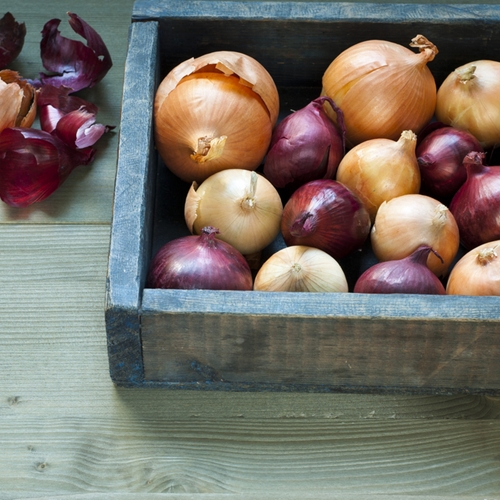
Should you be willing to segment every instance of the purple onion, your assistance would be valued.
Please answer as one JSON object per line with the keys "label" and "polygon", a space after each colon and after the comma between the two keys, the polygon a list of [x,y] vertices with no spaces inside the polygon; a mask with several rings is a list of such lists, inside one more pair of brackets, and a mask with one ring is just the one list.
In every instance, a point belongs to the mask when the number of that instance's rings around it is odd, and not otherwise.
{"label": "purple onion", "polygon": [[500,239],[500,166],[484,166],[483,161],[485,156],[484,152],[471,152],[464,158],[464,163],[467,173],[467,179],[452,199],[449,207],[458,225],[461,242],[466,249],[470,250],[484,243],[495,240]]}
{"label": "purple onion", "polygon": [[282,215],[281,230],[286,246],[297,245],[310,246],[324,251],[336,259],[340,259],[352,251],[361,247],[369,235],[371,224],[369,213],[358,197],[338,181],[327,179],[311,181],[300,187],[294,192],[286,204]]}
{"label": "purple onion", "polygon": [[[322,179],[333,179],[345,150],[345,130],[342,112],[329,97],[323,96],[314,100],[305,107],[287,116],[274,129],[270,145],[263,168],[263,173],[276,188],[296,188],[311,180]],[[338,117],[339,127],[334,124],[323,109],[324,102],[329,103],[335,111]]]}
{"label": "purple onion", "polygon": [[427,134],[417,145],[416,154],[421,174],[422,191],[440,200],[451,198],[466,180],[467,174],[463,162],[466,155],[472,151],[482,152],[483,148],[477,139],[470,132],[459,130],[450,126],[439,126]]}
{"label": "purple onion", "polygon": [[42,31],[42,40],[40,44],[42,63],[45,69],[56,74],[50,75],[41,72],[40,76],[41,84],[49,84],[57,87],[64,86],[75,92],[82,89],[92,87],[104,77],[112,66],[112,61],[108,50],[100,35],[89,25],[75,13],[68,13],[70,27],[87,41],[87,45],[78,40],[72,40],[61,36],[58,27],[61,21],[60,19],[53,19],[47,22]]}
{"label": "purple onion", "polygon": [[12,61],[15,60],[22,50],[24,44],[26,33],[26,28],[25,23],[20,23],[16,22],[14,16],[8,11],[0,20],[0,69],[7,68]]}
{"label": "purple onion", "polygon": [[433,251],[439,258],[439,255],[426,245],[422,245],[415,250],[411,255],[402,259],[382,262],[377,263],[365,271],[358,279],[352,292],[359,293],[388,294],[402,293],[400,294],[429,294],[442,295],[446,294],[444,286],[437,276],[427,267],[427,260],[430,252]]}
{"label": "purple onion", "polygon": [[252,290],[253,280],[249,264],[240,252],[231,245],[217,238],[218,229],[208,226],[203,228],[200,235],[192,235],[178,238],[167,243],[158,251],[151,263],[148,276],[148,287],[152,288],[173,289],[200,289],[223,290]]}

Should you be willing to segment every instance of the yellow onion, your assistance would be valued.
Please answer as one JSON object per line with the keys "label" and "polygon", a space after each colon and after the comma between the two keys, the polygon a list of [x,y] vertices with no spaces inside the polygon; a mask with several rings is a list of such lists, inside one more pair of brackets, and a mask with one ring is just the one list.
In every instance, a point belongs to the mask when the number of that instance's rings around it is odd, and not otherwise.
{"label": "yellow onion", "polygon": [[279,233],[283,207],[281,199],[275,187],[264,177],[256,172],[242,169],[227,169],[212,175],[198,186],[195,181],[192,185],[185,200],[185,217],[186,223],[192,234],[200,234],[204,226],[218,227],[219,232],[217,237],[233,246],[245,256],[259,252],[271,243]]}
{"label": "yellow onion", "polygon": [[0,70],[0,132],[6,128],[19,127],[30,128],[36,118],[37,108],[37,101],[38,93],[30,83],[23,79],[17,72],[9,70]]}
{"label": "yellow onion", "polygon": [[[422,245],[428,245],[433,251],[428,255],[427,266],[439,277],[444,276],[455,258],[460,245],[458,226],[450,210],[443,204],[434,198],[420,194],[408,194],[393,199],[387,202],[382,203],[378,211],[371,231],[370,240],[374,254],[381,261],[395,260],[405,258]],[[435,251],[439,257],[434,254]]]}
{"label": "yellow onion", "polygon": [[500,62],[488,60],[479,60],[461,66],[451,73],[440,86],[437,93],[436,116],[439,121],[459,129],[467,131],[477,138],[485,149],[500,145],[500,101],[499,97],[500,81]]}
{"label": "yellow onion", "polygon": [[261,64],[250,56],[238,52],[220,51],[187,60],[170,71],[160,84],[155,97],[154,108],[155,142],[160,155],[168,168],[179,177],[188,182],[201,182],[220,170],[238,168],[254,170],[262,163],[271,140],[272,130],[277,120],[279,111],[279,98],[277,88],[271,76]]}
{"label": "yellow onion", "polygon": [[446,293],[450,295],[493,296],[500,296],[500,260],[498,252],[500,251],[500,240],[495,240],[478,246],[470,251],[460,258],[451,271],[446,286]]}
{"label": "yellow onion", "polygon": [[418,193],[420,189],[421,176],[416,154],[417,135],[409,130],[403,131],[398,141],[384,138],[372,139],[359,144],[347,152],[339,165],[335,179],[348,187],[362,201],[369,213],[372,223],[380,205],[384,202],[401,195]]}
{"label": "yellow onion", "polygon": [[322,250],[308,246],[294,245],[280,250],[267,259],[258,271],[254,281],[254,290],[276,292],[348,292],[347,279],[341,266],[334,258]]}
{"label": "yellow onion", "polygon": [[[399,44],[382,40],[369,40],[351,46],[335,58],[325,72],[322,80],[323,88],[322,93],[332,98],[344,114],[348,145],[353,146],[367,140],[380,137],[396,140],[403,130],[413,130],[416,134],[433,118],[436,100],[436,86],[434,78],[427,65],[438,52],[437,48],[422,35],[417,35],[409,46],[420,49],[418,54]],[[326,107],[324,107],[334,121],[336,116]]]}

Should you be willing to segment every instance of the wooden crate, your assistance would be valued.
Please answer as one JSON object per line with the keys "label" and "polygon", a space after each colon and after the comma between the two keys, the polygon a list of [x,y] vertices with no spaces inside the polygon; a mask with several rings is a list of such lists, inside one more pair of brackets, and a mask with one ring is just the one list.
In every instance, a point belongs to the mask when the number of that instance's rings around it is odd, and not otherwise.
{"label": "wooden crate", "polygon": [[[429,66],[439,84],[456,66],[481,58],[500,60],[500,5],[407,5],[312,2],[254,2],[167,0],[138,0],[134,6],[126,66],[106,300],[106,320],[111,378],[119,386],[264,391],[318,391],[500,394],[500,297],[336,294],[308,294],[148,289],[143,285],[151,257],[162,244],[175,237],[189,234],[183,219],[184,198],[189,186],[170,174],[155,153],[152,130],[153,95],[161,78],[175,65],[188,58],[216,50],[236,50],[254,56],[269,70],[279,88],[283,115],[308,103],[319,94],[322,74],[332,59],[346,47],[365,39],[384,38],[407,46],[419,32],[436,44],[441,52]],[[366,254],[360,252],[348,265],[362,268]]]}

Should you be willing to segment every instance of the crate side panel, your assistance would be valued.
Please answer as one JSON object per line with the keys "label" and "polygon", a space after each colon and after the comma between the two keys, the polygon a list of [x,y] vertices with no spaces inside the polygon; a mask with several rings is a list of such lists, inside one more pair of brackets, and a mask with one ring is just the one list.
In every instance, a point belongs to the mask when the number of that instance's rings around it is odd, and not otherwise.
{"label": "crate side panel", "polygon": [[[351,316],[300,313],[300,305],[296,305],[297,313],[282,316],[261,311],[250,315],[242,306],[243,313],[236,313],[238,296],[234,295],[235,307],[219,315],[204,307],[190,307],[185,311],[145,311],[142,320],[142,332],[146,380],[182,383],[225,383],[230,389],[232,385],[260,386],[268,384],[322,388],[369,387],[374,390],[412,387],[427,393],[435,389],[454,388],[455,392],[482,390],[490,392],[500,387],[500,371],[497,366],[500,349],[500,324],[494,321],[486,322],[469,319],[449,321],[434,317],[398,317],[372,314],[358,315],[353,310]],[[220,296],[219,309],[224,309],[224,299]]]}
{"label": "crate side panel", "polygon": [[152,238],[152,209],[148,197],[152,191],[157,160],[152,141],[152,101],[157,84],[158,54],[157,22],[132,24],[129,35],[130,39],[125,69],[118,162],[117,167],[106,291],[106,309],[105,314],[111,377],[117,383],[135,383],[143,378],[142,351],[140,333],[139,309]]}

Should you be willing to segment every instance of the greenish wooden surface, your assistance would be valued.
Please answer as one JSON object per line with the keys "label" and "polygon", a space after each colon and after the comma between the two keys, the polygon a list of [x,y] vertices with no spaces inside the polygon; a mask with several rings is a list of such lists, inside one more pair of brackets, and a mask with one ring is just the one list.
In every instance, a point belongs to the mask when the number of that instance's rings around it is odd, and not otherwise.
{"label": "greenish wooden surface", "polygon": [[[384,396],[341,394],[212,393],[114,388],[109,377],[104,318],[104,303],[112,193],[116,163],[117,133],[102,143],[99,157],[87,173],[76,171],[56,196],[27,211],[0,210],[0,499],[151,500],[224,500],[369,499],[395,498],[403,500],[422,498],[431,500],[500,498],[500,399],[483,396]],[[45,21],[56,16],[64,20],[68,10],[78,13],[103,35],[116,64],[100,87],[98,101],[106,122],[118,124],[131,1],[87,2],[52,0],[45,2],[4,0],[1,6],[28,24],[28,41],[16,67],[35,72],[42,70],[38,57],[39,33]]]}

